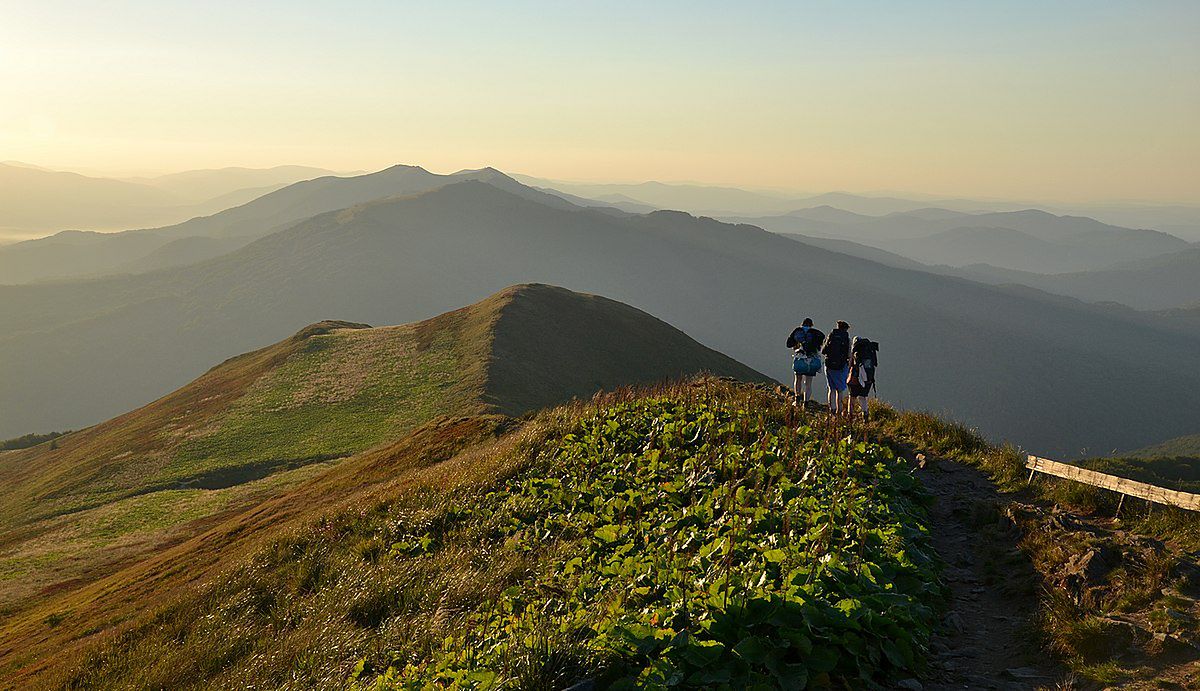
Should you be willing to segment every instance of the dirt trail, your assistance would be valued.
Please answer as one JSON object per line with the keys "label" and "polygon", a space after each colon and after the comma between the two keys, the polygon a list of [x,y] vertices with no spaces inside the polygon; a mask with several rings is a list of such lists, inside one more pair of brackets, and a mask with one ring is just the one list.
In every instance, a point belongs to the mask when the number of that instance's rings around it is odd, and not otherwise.
{"label": "dirt trail", "polygon": [[1005,503],[989,480],[979,470],[941,458],[918,471],[918,475],[935,500],[931,510],[932,537],[935,548],[947,565],[944,578],[952,596],[942,631],[933,639],[930,678],[923,682],[923,689],[1022,689],[1055,688],[1064,673],[1040,648],[1034,618],[1037,595],[1033,567],[1017,548],[1017,530],[998,510]]}

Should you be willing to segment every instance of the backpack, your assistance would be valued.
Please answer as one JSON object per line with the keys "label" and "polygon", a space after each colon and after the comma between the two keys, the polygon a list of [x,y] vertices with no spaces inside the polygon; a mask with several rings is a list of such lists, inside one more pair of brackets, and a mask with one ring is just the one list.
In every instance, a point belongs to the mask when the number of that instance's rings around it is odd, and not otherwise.
{"label": "backpack", "polygon": [[824,339],[824,334],[820,331],[812,327],[796,327],[787,339],[787,347],[791,349],[801,349],[806,356],[811,356],[816,355]]}
{"label": "backpack", "polygon": [[843,330],[834,330],[829,335],[826,341],[824,351],[826,358],[825,367],[831,371],[843,370],[848,363],[850,349],[849,334]]}
{"label": "backpack", "polygon": [[858,370],[862,370],[863,381],[862,385],[867,387],[868,393],[875,385],[875,373],[878,363],[878,343],[861,337],[856,339],[852,347],[852,352],[856,370],[854,378],[858,378]]}
{"label": "backpack", "polygon": [[793,370],[796,374],[804,376],[813,376],[820,371],[822,364],[821,359],[819,355],[796,355],[793,359]]}
{"label": "backpack", "polygon": [[858,338],[853,347],[853,353],[856,362],[872,371],[878,367],[878,342],[874,342],[864,338]]}
{"label": "backpack", "polygon": [[787,338],[786,345],[787,348],[792,349],[797,348],[800,342],[797,337],[805,337],[804,331],[804,327],[797,327],[791,332]]}

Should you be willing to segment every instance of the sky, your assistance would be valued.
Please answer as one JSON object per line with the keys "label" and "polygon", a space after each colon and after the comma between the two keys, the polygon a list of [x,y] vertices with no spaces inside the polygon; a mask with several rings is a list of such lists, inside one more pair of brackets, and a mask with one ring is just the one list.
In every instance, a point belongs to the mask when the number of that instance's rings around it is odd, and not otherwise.
{"label": "sky", "polygon": [[900,192],[1049,201],[1136,200],[1197,203],[1200,194],[1200,1],[794,2],[498,2],[142,1],[0,0],[0,158],[62,169],[138,174],[227,166],[311,165],[346,171],[415,163],[438,173],[490,165],[507,171],[563,180],[622,181],[688,181],[804,191]]}

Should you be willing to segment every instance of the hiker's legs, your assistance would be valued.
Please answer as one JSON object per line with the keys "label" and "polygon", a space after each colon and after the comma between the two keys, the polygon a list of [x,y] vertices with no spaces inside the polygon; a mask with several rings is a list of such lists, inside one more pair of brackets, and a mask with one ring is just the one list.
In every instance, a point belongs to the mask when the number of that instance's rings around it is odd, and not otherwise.
{"label": "hiker's legs", "polygon": [[867,395],[858,398],[861,408],[864,422],[865,421],[869,420],[868,399]]}
{"label": "hiker's legs", "polygon": [[812,375],[803,377],[804,394],[803,398],[804,402],[812,401],[812,383],[814,378]]}
{"label": "hiker's legs", "polygon": [[798,373],[794,373],[794,401],[798,401],[802,399],[802,395],[801,390],[803,377]]}

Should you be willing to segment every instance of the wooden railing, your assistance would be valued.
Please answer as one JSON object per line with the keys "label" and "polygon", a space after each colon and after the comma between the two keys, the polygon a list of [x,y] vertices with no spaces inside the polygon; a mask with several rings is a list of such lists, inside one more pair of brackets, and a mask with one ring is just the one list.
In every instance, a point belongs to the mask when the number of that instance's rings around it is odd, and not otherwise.
{"label": "wooden railing", "polygon": [[1200,511],[1200,494],[1196,494],[1168,489],[1154,485],[1111,475],[1069,464],[1029,455],[1026,468],[1030,469],[1030,481],[1037,472],[1071,480],[1120,493],[1123,501],[1125,496],[1129,496],[1160,504],[1167,505],[1194,511]]}

